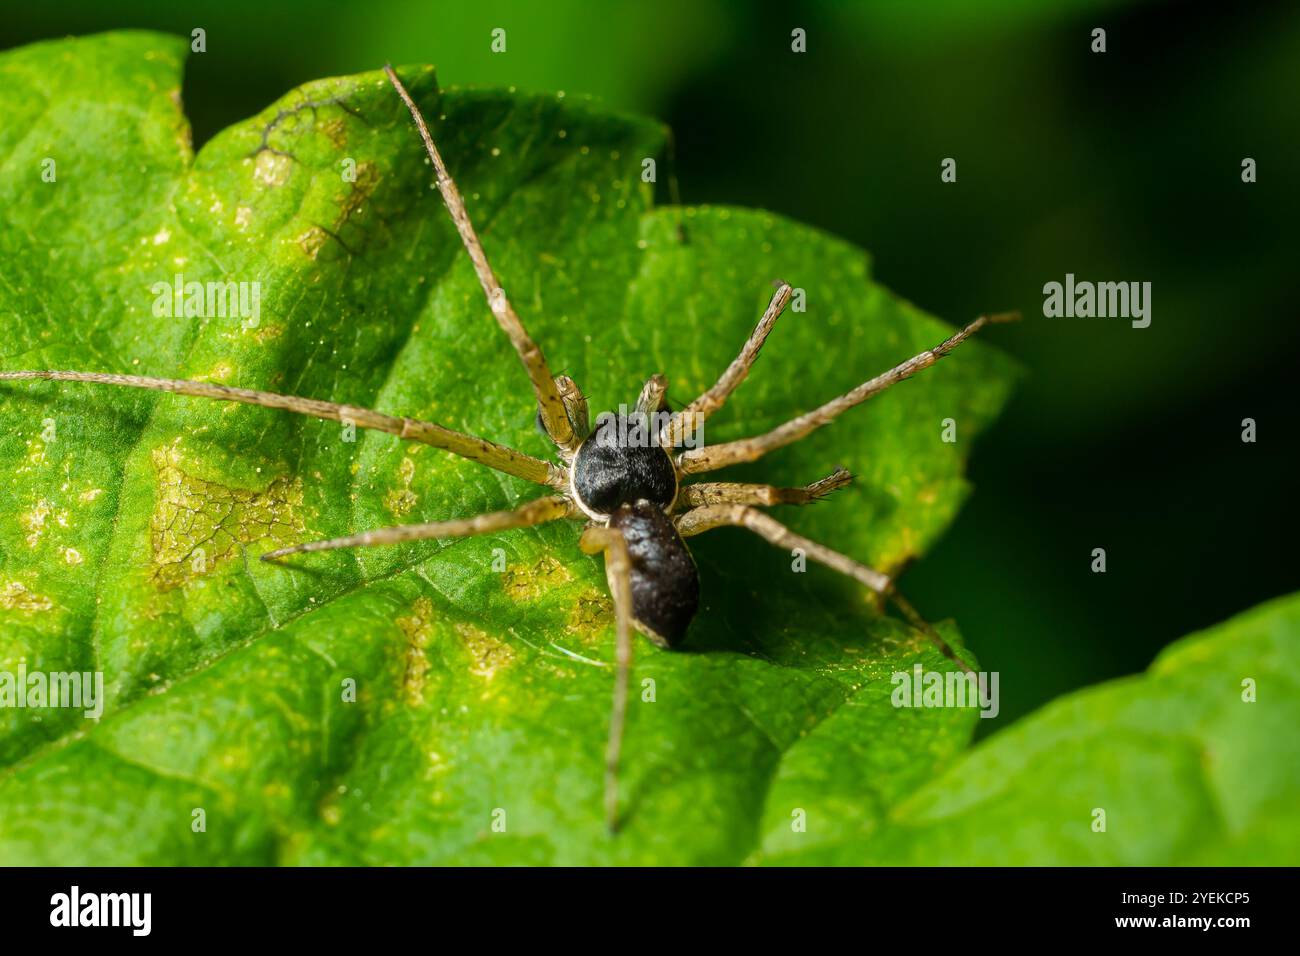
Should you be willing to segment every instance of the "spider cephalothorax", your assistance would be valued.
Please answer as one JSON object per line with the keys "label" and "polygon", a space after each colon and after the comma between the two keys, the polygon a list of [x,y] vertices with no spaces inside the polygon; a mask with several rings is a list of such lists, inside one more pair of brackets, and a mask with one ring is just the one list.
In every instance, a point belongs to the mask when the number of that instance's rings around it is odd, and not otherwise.
{"label": "spider cephalothorax", "polygon": [[657,441],[643,438],[649,432],[641,415],[616,416],[612,413],[602,417],[595,430],[580,444],[571,464],[570,492],[574,501],[583,512],[597,520],[605,520],[621,506],[644,499],[668,511],[675,502],[679,487],[677,470],[669,453]]}
{"label": "spider cephalothorax", "polygon": [[120,385],[275,408],[387,432],[406,440],[418,441],[545,487],[554,492],[511,509],[467,518],[385,528],[281,548],[261,556],[273,562],[290,554],[489,533],[567,518],[585,522],[579,545],[586,553],[603,553],[615,610],[617,639],[614,693],[605,766],[606,817],[612,829],[617,821],[617,772],[625,715],[634,626],[662,648],[679,645],[699,605],[700,579],[684,539],[723,526],[742,526],[781,548],[799,548],[806,557],[849,576],[893,602],[913,626],[925,632],[959,666],[970,669],[902,598],[887,575],[797,534],[758,509],[771,505],[810,503],[845,485],[851,478],[843,468],[800,489],[734,482],[683,482],[688,477],[755,460],[833,421],[838,415],[935,362],[988,322],[1009,320],[1013,315],[984,316],[939,343],[850,391],[759,436],[713,445],[701,444],[702,425],[745,379],[773,325],[791,298],[791,286],[781,281],[749,339],[715,384],[678,412],[667,412],[667,379],[657,374],[646,383],[633,411],[602,416],[594,431],[589,430],[587,401],[571,378],[553,375],[542,350],[529,336],[493,272],[458,191],[419,111],[391,66],[384,71],[411,113],[436,173],[436,183],[471,260],[493,316],[512,343],[532,383],[541,430],[554,444],[558,463],[549,462],[505,446],[431,422],[307,398],[192,381],[110,373],[47,370],[0,372],[0,380],[38,379]]}

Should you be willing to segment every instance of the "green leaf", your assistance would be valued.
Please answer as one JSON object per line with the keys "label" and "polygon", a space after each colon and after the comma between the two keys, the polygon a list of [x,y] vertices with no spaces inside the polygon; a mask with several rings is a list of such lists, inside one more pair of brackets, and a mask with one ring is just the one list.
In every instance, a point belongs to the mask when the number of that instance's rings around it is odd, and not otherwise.
{"label": "green leaf", "polygon": [[1300,850],[1300,814],[1294,797],[1300,789],[1300,696],[1296,676],[1300,655],[1300,594],[1260,606],[1166,648],[1145,675],[1114,681],[1064,697],[982,743],[888,812],[884,821],[846,837],[814,841],[787,853],[769,840],[765,861],[796,864],[990,865],[1293,865]]}
{"label": "green leaf", "polygon": [[[0,861],[8,863],[739,863],[790,812],[783,787],[795,774],[824,788],[866,827],[966,745],[974,712],[897,712],[883,691],[893,670],[947,664],[920,635],[878,612],[859,588],[734,529],[696,538],[704,604],[683,652],[662,652],[639,640],[624,764],[624,832],[611,840],[601,822],[601,771],[612,681],[612,613],[600,562],[578,552],[576,522],[471,539],[317,555],[290,570],[256,560],[273,547],[395,523],[436,520],[513,506],[539,489],[438,452],[371,432],[349,443],[338,425],[269,410],[102,386],[6,383],[0,390],[0,671],[103,671],[106,703],[98,721],[70,709],[0,709]],[[526,377],[491,317],[436,191],[410,118],[380,73],[310,83],[191,154],[179,99],[182,41],[126,32],[40,44],[0,55],[0,210],[0,366],[156,374],[271,389],[425,418],[547,456]],[[941,340],[950,329],[874,284],[860,250],[770,214],[726,208],[653,209],[642,161],[661,157],[662,128],[567,98],[437,88],[431,70],[404,69],[518,310],[558,371],[577,379],[597,411],[633,401],[648,375],[665,371],[680,403],[712,383],[750,332],[778,276],[807,291],[807,310],[783,316],[752,375],[708,432],[712,442],[764,430]],[[972,439],[1006,400],[1013,369],[997,352],[975,343],[807,440],[736,472],[735,478],[801,485],[845,464],[859,480],[827,503],[782,514],[797,531],[893,572],[939,536],[968,490],[960,473]],[[183,280],[261,283],[260,317],[156,317],[153,285]],[[940,440],[943,419],[958,421],[958,443]],[[56,181],[42,181],[43,159],[55,160]]]}

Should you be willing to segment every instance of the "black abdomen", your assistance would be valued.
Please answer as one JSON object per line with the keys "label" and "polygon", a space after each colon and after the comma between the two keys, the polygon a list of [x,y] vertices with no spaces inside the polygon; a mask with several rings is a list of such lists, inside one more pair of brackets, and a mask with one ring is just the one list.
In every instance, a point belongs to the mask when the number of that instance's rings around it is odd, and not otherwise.
{"label": "black abdomen", "polygon": [[668,516],[654,503],[644,500],[620,506],[610,518],[609,526],[621,532],[627,544],[632,567],[631,576],[633,615],[639,629],[659,646],[672,647],[680,643],[698,607],[699,597],[698,572],[690,552]]}

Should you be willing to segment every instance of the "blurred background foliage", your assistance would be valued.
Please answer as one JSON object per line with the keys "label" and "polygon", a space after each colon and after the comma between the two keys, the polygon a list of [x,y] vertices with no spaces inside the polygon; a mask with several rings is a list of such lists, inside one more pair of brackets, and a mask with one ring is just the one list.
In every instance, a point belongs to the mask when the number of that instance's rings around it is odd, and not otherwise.
{"label": "blurred background foliage", "polygon": [[[184,94],[197,145],[305,80],[372,69],[384,62],[436,64],[443,85],[481,84],[593,94],[613,107],[657,116],[676,131],[676,174],[683,202],[765,207],[842,236],[871,251],[876,276],[898,293],[956,324],[986,310],[1022,309],[1029,321],[988,335],[1025,365],[1027,375],[1009,412],[977,445],[969,470],[975,493],[939,547],[906,574],[903,587],[930,617],[954,617],[986,668],[1001,671],[1002,716],[980,724],[985,733],[1066,690],[1142,669],[1163,644],[1300,585],[1294,462],[1297,369],[1296,230],[1300,201],[1300,3],[1221,4],[935,0],[931,2],[726,2],[722,0],[534,0],[176,3],[159,0],[73,1],[10,7],[0,19],[0,46],[125,27],[207,32],[207,52],[190,58]],[[1071,272],[1081,279],[1151,281],[1151,328],[1134,331],[1125,320],[1043,319],[1041,286]],[[957,159],[958,183],[940,183],[940,160]],[[1094,547],[1107,549],[1107,574],[1089,571]],[[1107,29],[1107,53],[1089,52],[1094,27]],[[794,27],[807,30],[808,53],[789,51]],[[1258,420],[1258,443],[1239,440],[1245,417]],[[490,33],[507,29],[507,53],[491,53]],[[1258,183],[1242,184],[1241,161],[1258,162]]]}

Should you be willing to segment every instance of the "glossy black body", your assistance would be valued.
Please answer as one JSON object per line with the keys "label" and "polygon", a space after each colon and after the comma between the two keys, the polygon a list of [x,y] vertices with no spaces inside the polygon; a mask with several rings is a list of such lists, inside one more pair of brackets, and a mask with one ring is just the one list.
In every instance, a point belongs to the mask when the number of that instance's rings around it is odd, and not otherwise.
{"label": "glossy black body", "polygon": [[586,510],[601,516],[611,515],[619,506],[644,500],[666,509],[673,503],[677,492],[677,477],[671,458],[663,448],[646,440],[644,434],[636,431],[637,425],[632,419],[602,416],[601,423],[580,447],[573,461],[573,491]]}
{"label": "glossy black body", "polygon": [[699,577],[693,558],[671,520],[659,505],[643,499],[619,506],[610,517],[609,526],[621,532],[627,545],[631,562],[631,582],[633,617],[639,629],[659,646],[672,647],[681,643],[699,605]]}

